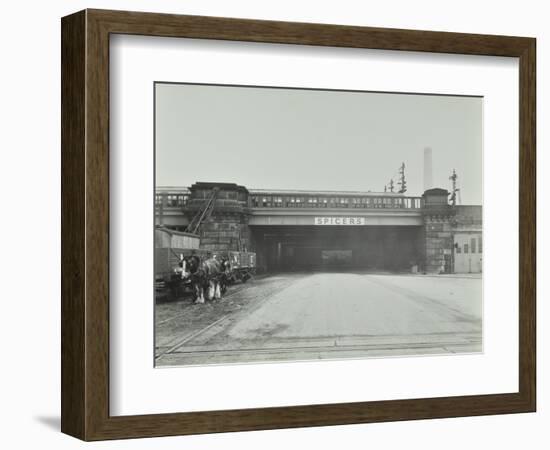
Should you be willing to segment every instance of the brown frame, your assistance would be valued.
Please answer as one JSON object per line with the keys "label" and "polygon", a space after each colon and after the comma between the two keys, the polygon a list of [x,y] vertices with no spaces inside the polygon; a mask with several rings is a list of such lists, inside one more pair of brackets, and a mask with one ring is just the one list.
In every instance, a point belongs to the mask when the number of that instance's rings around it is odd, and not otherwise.
{"label": "brown frame", "polygon": [[[536,241],[535,78],[536,39],[530,38],[283,22],[99,10],[85,10],[62,18],[62,379],[62,432],[87,440],[175,435],[436,418],[536,411],[536,274],[535,245]],[[109,416],[109,51],[109,35],[113,33],[325,46],[498,56],[519,57],[520,87],[519,116],[520,199],[519,324],[519,393],[280,407],[253,409],[132,416]]]}

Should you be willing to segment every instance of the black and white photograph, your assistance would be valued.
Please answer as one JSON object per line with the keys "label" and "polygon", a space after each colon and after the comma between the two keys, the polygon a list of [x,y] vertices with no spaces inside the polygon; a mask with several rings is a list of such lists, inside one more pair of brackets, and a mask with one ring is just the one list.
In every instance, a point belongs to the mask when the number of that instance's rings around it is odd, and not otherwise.
{"label": "black and white photograph", "polygon": [[218,85],[156,82],[154,88],[154,156],[155,164],[154,237],[155,367],[448,355],[483,353],[483,235],[482,231],[483,179],[483,100],[481,96],[337,90],[290,87]]}
{"label": "black and white photograph", "polygon": [[549,372],[550,297],[550,209],[538,208],[550,198],[549,147],[550,87],[550,40],[547,5],[543,2],[463,2],[443,8],[436,0],[377,2],[252,1],[236,0],[130,2],[126,0],[5,2],[3,13],[3,145],[2,298],[8,309],[3,315],[3,449],[80,450],[90,441],[103,450],[194,449],[253,450],[363,448],[440,450],[547,449],[550,414],[550,389],[540,389]]}

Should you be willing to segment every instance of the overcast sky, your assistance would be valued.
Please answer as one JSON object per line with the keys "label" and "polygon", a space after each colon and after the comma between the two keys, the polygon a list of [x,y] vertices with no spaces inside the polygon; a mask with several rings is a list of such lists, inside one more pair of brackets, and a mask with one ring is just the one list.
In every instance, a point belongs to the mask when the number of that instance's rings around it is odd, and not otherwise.
{"label": "overcast sky", "polygon": [[433,185],[451,190],[449,177],[454,167],[457,171],[463,204],[482,204],[482,98],[357,92],[168,84],[156,84],[156,186],[189,186],[198,181],[234,182],[252,189],[281,189],[382,191],[392,176],[397,181],[397,168],[404,161],[409,195],[421,195],[423,191],[423,155],[425,147],[431,147],[433,155]]}

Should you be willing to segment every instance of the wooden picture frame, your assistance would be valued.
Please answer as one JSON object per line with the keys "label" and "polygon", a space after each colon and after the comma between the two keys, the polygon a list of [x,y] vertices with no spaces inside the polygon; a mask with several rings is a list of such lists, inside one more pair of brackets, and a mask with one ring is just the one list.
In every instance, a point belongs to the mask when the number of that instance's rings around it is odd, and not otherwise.
{"label": "wooden picture frame", "polygon": [[[525,412],[536,411],[536,259],[535,62],[536,41],[532,38],[298,23],[99,10],[86,10],[62,18],[62,365],[62,432],[86,440],[96,440],[299,427]],[[297,406],[133,416],[109,416],[109,35],[118,33],[139,35],[375,49],[515,57],[519,58],[519,135],[520,197],[519,210],[519,391],[514,393]]]}

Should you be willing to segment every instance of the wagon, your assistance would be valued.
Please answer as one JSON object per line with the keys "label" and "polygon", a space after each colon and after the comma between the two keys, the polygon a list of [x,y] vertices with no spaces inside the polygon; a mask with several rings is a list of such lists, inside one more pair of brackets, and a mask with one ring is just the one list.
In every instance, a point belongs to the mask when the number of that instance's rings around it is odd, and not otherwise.
{"label": "wagon", "polygon": [[180,297],[190,290],[190,282],[187,280],[182,280],[180,275],[175,271],[179,266],[180,255],[187,256],[191,254],[197,254],[200,256],[206,256],[206,252],[204,252],[198,248],[200,241],[199,236],[189,233],[182,232],[160,227],[155,228],[155,252],[154,256],[155,280],[155,298],[158,300],[169,300]]}
{"label": "wagon", "polygon": [[187,256],[196,255],[202,258],[214,257],[219,260],[226,259],[230,264],[230,269],[226,276],[225,280],[227,284],[233,284],[237,282],[246,283],[256,272],[256,254],[252,252],[224,251],[215,252],[198,249],[166,248],[155,248],[155,266],[157,270],[155,274],[155,294],[157,300],[171,300],[182,296],[192,292],[192,285],[189,279],[183,280],[177,270],[179,266],[180,255]]}
{"label": "wagon", "polygon": [[213,257],[219,260],[228,260],[230,269],[226,276],[226,283],[231,284],[238,282],[246,283],[256,272],[256,254],[252,252],[244,252],[223,250],[219,251],[199,249],[200,241],[198,236],[189,233],[179,232],[158,227],[155,231],[155,296],[157,300],[171,300],[192,292],[192,288],[190,279],[183,280],[178,272],[180,258],[195,255],[203,259]]}
{"label": "wagon", "polygon": [[230,271],[228,277],[228,282],[233,283],[240,281],[244,283],[250,279],[256,272],[256,253],[252,252],[226,251],[221,251],[219,252],[215,252],[215,256],[223,258],[229,261],[230,265]]}

